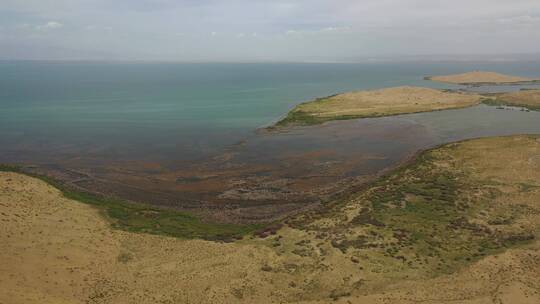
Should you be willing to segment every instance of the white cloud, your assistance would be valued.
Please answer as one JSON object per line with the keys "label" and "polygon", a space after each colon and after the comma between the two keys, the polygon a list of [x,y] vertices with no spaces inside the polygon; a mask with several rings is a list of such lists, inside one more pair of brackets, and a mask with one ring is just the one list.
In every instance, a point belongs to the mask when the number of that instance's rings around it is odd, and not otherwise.
{"label": "white cloud", "polygon": [[[453,1],[409,0],[237,0],[230,1],[208,0],[117,0],[0,0],[3,14],[0,23],[4,26],[3,35],[11,38],[14,50],[32,48],[48,50],[67,49],[79,52],[82,58],[90,54],[110,54],[122,58],[126,56],[143,59],[179,59],[183,60],[252,58],[291,59],[325,56],[332,58],[348,58],[362,55],[377,56],[387,53],[395,54],[480,53],[505,53],[538,52],[540,48],[540,0],[457,0]],[[7,52],[0,47],[0,59]],[[49,56],[45,50],[43,56]]]}
{"label": "white cloud", "polygon": [[31,27],[33,26],[27,23],[22,23],[24,24],[19,24],[14,26],[15,29],[20,30],[25,30],[33,28]]}
{"label": "white cloud", "polygon": [[343,26],[345,27],[327,27],[316,30],[287,30],[284,35],[291,36],[298,35],[296,36],[305,35],[314,35],[323,34],[342,33],[351,32],[352,28],[347,26]]}
{"label": "white cloud", "polygon": [[346,32],[351,30],[351,27],[347,26],[342,26],[344,27],[327,27],[320,30],[322,32]]}
{"label": "white cloud", "polygon": [[85,29],[90,31],[97,30],[104,30],[108,31],[112,30],[112,27],[108,26],[89,25],[88,25],[84,27]]}
{"label": "white cloud", "polygon": [[64,25],[62,23],[55,21],[50,21],[45,24],[36,26],[36,29],[39,30],[52,30],[62,28]]}
{"label": "white cloud", "polygon": [[504,25],[529,25],[536,24],[540,23],[540,17],[533,16],[527,15],[522,15],[520,16],[516,16],[508,18],[503,18],[497,19],[497,22]]}

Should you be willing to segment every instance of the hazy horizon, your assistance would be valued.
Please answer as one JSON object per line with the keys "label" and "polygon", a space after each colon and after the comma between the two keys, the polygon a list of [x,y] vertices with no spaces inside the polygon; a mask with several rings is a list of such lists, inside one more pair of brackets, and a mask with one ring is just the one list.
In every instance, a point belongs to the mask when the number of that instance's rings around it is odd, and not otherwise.
{"label": "hazy horizon", "polygon": [[426,0],[368,0],[364,1],[340,0],[336,1],[320,0],[279,1],[245,0],[222,1],[214,0],[192,1],[154,0],[115,1],[95,0],[32,0],[26,1],[4,0],[0,7],[0,60],[82,60],[203,62],[352,62],[376,60],[413,60],[417,57],[427,60],[476,60],[481,59],[498,61],[540,58],[540,2],[535,0],[475,0],[438,3]]}
{"label": "hazy horizon", "polygon": [[467,62],[480,63],[527,62],[540,62],[540,53],[531,53],[527,54],[479,54],[459,55],[438,54],[414,55],[376,56],[348,58],[341,58],[332,60],[316,59],[312,58],[306,59],[257,59],[196,59],[189,60],[177,59],[156,59],[150,58],[146,59],[106,58],[19,58],[0,58],[0,62],[9,63],[9,62],[64,63],[117,63],[121,64],[138,63],[150,63],[207,64],[283,64],[361,64],[410,63],[461,63]]}

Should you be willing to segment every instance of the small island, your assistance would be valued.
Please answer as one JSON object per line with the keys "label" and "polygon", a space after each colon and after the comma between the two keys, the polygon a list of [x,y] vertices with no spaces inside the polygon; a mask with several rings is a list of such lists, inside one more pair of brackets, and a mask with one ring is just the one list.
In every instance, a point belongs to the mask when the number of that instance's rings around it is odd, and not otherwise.
{"label": "small island", "polygon": [[494,72],[475,71],[459,74],[436,76],[429,76],[424,78],[425,80],[429,80],[446,83],[462,85],[473,86],[496,85],[517,85],[536,84],[540,84],[540,79],[534,79],[517,76],[507,75]]}
{"label": "small island", "polygon": [[404,86],[375,90],[357,91],[334,95],[300,104],[290,111],[287,116],[270,128],[274,128],[298,125],[314,125],[329,121],[336,120],[389,116],[393,115],[469,107],[480,103],[483,99],[482,95],[448,91],[421,87]]}

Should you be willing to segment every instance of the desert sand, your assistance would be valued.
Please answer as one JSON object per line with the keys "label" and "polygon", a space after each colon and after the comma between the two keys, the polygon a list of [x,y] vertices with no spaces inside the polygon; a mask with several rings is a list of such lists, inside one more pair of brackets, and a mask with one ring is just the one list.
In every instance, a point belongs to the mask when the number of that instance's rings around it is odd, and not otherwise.
{"label": "desert sand", "polygon": [[[59,191],[40,180],[15,173],[0,172],[0,304],[32,303],[310,303],[533,303],[540,303],[540,233],[540,139],[529,135],[468,141],[433,150],[417,167],[390,175],[388,180],[312,216],[308,214],[293,219],[275,234],[265,238],[249,237],[234,243],[223,243],[195,240],[185,240],[113,230],[109,221],[93,207],[64,198]],[[434,190],[441,214],[462,214],[472,217],[450,224],[463,239],[449,238],[453,230],[429,230],[432,224],[415,226],[425,220],[422,197],[427,190],[416,194],[406,193],[400,202],[387,201],[376,209],[368,200],[384,186],[393,194],[392,187],[401,187],[401,181],[419,179],[418,172],[439,172],[437,187],[464,181],[474,186],[466,189],[451,186],[451,190]],[[419,221],[407,222],[409,232],[396,228],[399,223],[383,217],[374,219],[378,208],[383,213],[393,212],[394,216],[415,216]],[[436,251],[434,257],[427,251],[408,252],[406,247],[423,248],[423,236]],[[477,254],[478,240],[495,247]],[[443,203],[447,195],[468,206]],[[453,256],[447,270],[439,258]],[[408,238],[408,233],[416,231],[421,238],[418,242]],[[456,242],[461,248],[446,248],[443,244]],[[457,173],[458,179],[447,177]],[[459,257],[473,257],[469,261]]]}
{"label": "desert sand", "polygon": [[377,90],[359,91],[345,93],[300,104],[291,111],[286,118],[277,123],[278,126],[301,124],[314,124],[321,123],[326,121],[370,117],[377,117],[402,114],[468,107],[479,103],[482,97],[478,95],[444,91],[428,88],[404,86]]}
{"label": "desert sand", "polygon": [[502,74],[494,72],[474,71],[475,72],[470,72],[459,74],[440,76],[434,76],[426,77],[426,79],[441,82],[455,84],[470,85],[493,84],[501,84],[524,83],[539,81],[537,79],[533,79],[522,77]]}

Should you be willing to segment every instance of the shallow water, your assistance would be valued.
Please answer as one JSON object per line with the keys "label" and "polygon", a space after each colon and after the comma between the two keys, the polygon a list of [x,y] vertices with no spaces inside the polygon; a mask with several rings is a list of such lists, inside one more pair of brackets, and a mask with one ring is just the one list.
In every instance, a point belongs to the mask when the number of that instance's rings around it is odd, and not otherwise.
{"label": "shallow water", "polygon": [[[511,107],[500,109],[493,106],[479,105],[470,108],[401,115],[397,116],[331,122],[320,126],[296,128],[284,134],[273,134],[257,137],[250,140],[239,151],[239,159],[260,162],[265,159],[272,160],[283,160],[294,156],[322,150],[327,151],[326,158],[330,161],[346,160],[357,157],[372,156],[373,160],[368,160],[359,168],[349,168],[356,174],[370,174],[397,162],[405,156],[419,150],[450,142],[479,137],[512,135],[517,134],[540,134],[540,112]],[[368,163],[371,170],[365,167]]]}
{"label": "shallow water", "polygon": [[518,134],[540,134],[540,112],[528,112],[518,108],[499,109],[493,106],[480,105],[471,108],[385,117],[332,122],[319,126],[293,128],[284,133],[269,133],[257,135],[201,161],[169,161],[165,163],[96,158],[77,158],[58,161],[53,165],[43,165],[38,169],[89,190],[116,195],[125,198],[199,212],[203,210],[221,220],[254,221],[275,219],[299,209],[329,200],[340,194],[352,191],[381,172],[399,165],[421,150],[445,143],[472,138]]}
{"label": "shallow water", "polygon": [[[456,88],[421,80],[426,75],[453,73],[473,69],[472,65],[447,64],[347,65],[257,64],[251,65],[77,64],[2,63],[0,67],[0,161],[36,165],[35,169],[85,189],[150,203],[203,212],[220,220],[253,221],[274,219],[304,207],[324,201],[363,184],[375,174],[400,164],[418,151],[444,143],[476,137],[540,133],[540,112],[529,112],[516,108],[501,109],[484,105],[463,109],[326,123],[319,126],[294,128],[284,133],[259,133],[254,130],[276,120],[297,102],[342,91],[400,85],[417,85]],[[540,66],[515,64],[486,67],[479,63],[475,69],[490,69],[532,77]]]}
{"label": "shallow water", "polygon": [[0,161],[47,161],[55,157],[70,157],[90,154],[94,157],[126,159],[140,159],[161,161],[202,159],[227,146],[251,136],[258,127],[270,124],[298,103],[318,97],[358,89],[378,88],[402,85],[416,85],[449,88],[457,87],[423,80],[425,75],[435,75],[479,69],[506,72],[526,76],[539,76],[540,63],[405,63],[349,64],[222,64],[86,63],[0,62]]}

